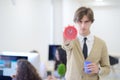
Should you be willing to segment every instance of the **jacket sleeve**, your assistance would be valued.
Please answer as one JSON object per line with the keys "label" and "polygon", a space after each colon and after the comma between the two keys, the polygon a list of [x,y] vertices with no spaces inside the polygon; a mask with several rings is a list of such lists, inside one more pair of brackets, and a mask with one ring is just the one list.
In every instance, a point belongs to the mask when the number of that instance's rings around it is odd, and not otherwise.
{"label": "jacket sleeve", "polygon": [[109,74],[110,72],[110,64],[109,57],[106,45],[104,44],[102,49],[102,53],[100,63],[100,68],[99,77],[102,78]]}

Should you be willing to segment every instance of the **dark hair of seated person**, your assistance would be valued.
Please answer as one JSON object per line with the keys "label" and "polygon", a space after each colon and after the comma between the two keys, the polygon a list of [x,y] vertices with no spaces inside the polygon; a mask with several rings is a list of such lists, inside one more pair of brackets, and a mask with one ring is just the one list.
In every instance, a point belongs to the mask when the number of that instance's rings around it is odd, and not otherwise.
{"label": "dark hair of seated person", "polygon": [[[59,46],[56,50],[55,56],[54,61],[55,59],[55,65],[54,70],[57,70],[59,64],[63,63],[63,65],[64,63],[66,67],[67,58],[66,60],[66,51],[64,50],[60,47]],[[56,57],[57,55],[58,57],[59,58]]]}
{"label": "dark hair of seated person", "polygon": [[42,80],[37,71],[35,67],[28,61],[24,59],[19,59],[17,62],[17,69],[16,74],[13,80]]}

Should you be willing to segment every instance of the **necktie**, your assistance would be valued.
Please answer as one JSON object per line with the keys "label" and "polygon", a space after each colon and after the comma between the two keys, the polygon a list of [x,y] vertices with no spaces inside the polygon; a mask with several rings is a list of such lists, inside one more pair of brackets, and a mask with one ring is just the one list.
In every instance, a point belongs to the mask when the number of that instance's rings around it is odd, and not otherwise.
{"label": "necktie", "polygon": [[83,53],[85,60],[87,57],[87,53],[88,51],[86,42],[87,38],[85,36],[84,40],[83,49]]}

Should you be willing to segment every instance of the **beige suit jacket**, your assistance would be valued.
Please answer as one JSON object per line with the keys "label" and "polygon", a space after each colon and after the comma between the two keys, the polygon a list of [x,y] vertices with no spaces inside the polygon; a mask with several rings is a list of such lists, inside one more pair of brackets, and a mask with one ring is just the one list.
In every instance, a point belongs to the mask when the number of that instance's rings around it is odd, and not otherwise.
{"label": "beige suit jacket", "polygon": [[86,60],[89,61],[90,61],[99,65],[100,67],[100,72],[97,74],[88,74],[84,73],[83,66],[84,68],[84,62],[85,60],[83,55],[82,50],[80,46],[80,42],[79,42],[78,38],[72,41],[66,42],[64,43],[62,47],[64,48],[62,49],[65,49],[67,53],[67,69],[66,74],[65,76],[66,80],[100,80],[100,78],[106,75],[110,72],[110,67],[109,58],[106,46],[103,40],[100,39],[96,37],[94,37],[95,39],[94,38],[94,43],[90,53]]}

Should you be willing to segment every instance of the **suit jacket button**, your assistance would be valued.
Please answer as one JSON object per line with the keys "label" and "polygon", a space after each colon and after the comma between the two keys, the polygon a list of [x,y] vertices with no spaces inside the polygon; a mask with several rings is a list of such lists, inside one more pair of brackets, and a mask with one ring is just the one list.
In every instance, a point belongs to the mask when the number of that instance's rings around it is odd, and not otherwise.
{"label": "suit jacket button", "polygon": [[83,78],[83,76],[80,77]]}

